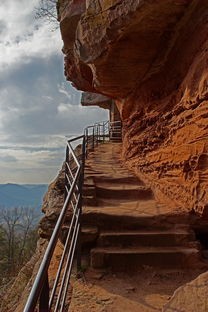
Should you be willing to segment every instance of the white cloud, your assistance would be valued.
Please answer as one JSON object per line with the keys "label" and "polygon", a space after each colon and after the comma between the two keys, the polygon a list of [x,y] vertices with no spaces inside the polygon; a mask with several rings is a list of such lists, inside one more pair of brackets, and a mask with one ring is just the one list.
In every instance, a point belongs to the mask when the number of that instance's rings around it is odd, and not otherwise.
{"label": "white cloud", "polygon": [[48,183],[56,174],[64,159],[66,136],[82,133],[84,127],[99,120],[107,119],[107,112],[103,109],[80,107],[80,92],[73,89],[63,76],[63,57],[60,52],[62,45],[59,31],[51,32],[49,25],[34,19],[35,7],[39,0],[1,0],[0,11],[0,164],[1,168],[0,175],[0,183],[12,182],[19,183]]}
{"label": "white cloud", "polygon": [[[66,113],[74,112],[73,111],[73,105],[69,104],[60,103],[58,107],[58,113],[61,115],[63,115],[63,117],[68,118],[68,113],[66,116]],[[75,110],[77,108],[75,107],[74,107]]]}
{"label": "white cloud", "polygon": [[53,54],[57,54],[61,49],[62,44],[61,41],[61,37],[58,30],[50,31],[50,25],[39,20],[40,21],[35,20],[35,8],[38,4],[38,0],[9,0],[2,3],[0,7],[0,24],[2,30],[0,34],[0,71],[5,70],[14,65],[19,66],[23,63],[27,63],[31,61],[31,58],[41,56],[42,58],[46,58]]}
{"label": "white cloud", "polygon": [[64,88],[63,85],[59,86],[58,85],[59,89],[58,89],[60,93],[64,94],[70,101],[71,99],[71,94],[69,94],[69,92],[65,90],[65,86]]}

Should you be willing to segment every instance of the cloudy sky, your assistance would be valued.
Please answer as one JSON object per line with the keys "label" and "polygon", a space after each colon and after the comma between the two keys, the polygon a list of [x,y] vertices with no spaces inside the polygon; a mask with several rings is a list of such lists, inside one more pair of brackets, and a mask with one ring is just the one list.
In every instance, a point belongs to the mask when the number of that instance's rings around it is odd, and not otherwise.
{"label": "cloudy sky", "polygon": [[0,9],[0,183],[48,183],[55,177],[64,159],[64,148],[67,135],[80,134],[85,126],[99,120],[105,120],[107,116],[107,111],[97,108],[80,107],[80,93],[70,86],[63,76],[63,56],[61,52],[62,44],[59,30],[51,31],[51,25],[34,18],[38,0],[1,0]]}

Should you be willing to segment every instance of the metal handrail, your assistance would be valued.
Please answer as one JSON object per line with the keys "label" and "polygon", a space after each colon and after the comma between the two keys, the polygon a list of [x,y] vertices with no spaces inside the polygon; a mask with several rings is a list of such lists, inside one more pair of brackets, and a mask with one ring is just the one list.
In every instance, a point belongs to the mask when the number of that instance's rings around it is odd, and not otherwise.
{"label": "metal handrail", "polygon": [[[63,206],[56,224],[46,250],[36,277],[23,312],[33,312],[37,311],[37,305],[39,305],[38,311],[41,312],[57,311],[62,312],[66,310],[66,298],[72,269],[72,265],[75,257],[75,251],[77,251],[77,268],[81,268],[81,244],[80,240],[82,208],[82,188],[84,177],[84,169],[85,161],[90,151],[94,149],[100,142],[104,142],[111,139],[113,131],[117,128],[118,131],[121,131],[121,123],[116,122],[112,123],[108,121],[104,121],[85,128],[83,135],[67,140],[65,168],[65,200]],[[59,265],[50,295],[48,271],[52,257],[58,242],[59,238],[66,216],[67,212],[72,212],[71,221],[66,238],[63,252],[60,260]],[[73,148],[71,143],[82,140],[82,142],[75,148]],[[78,149],[82,149],[78,156]],[[58,285],[60,286],[58,290]]]}
{"label": "metal handrail", "polygon": [[[53,232],[42,261],[37,275],[24,310],[24,312],[30,312],[34,311],[38,301],[39,296],[41,296],[41,290],[44,289],[44,284],[48,281],[47,273],[55,248],[57,244],[63,223],[67,213],[69,204],[71,200],[80,177],[82,167],[80,163],[77,163],[77,171],[74,178],[67,195],[62,209]],[[46,307],[45,311],[49,311],[49,302],[47,307]],[[43,311],[43,307],[39,306],[39,311]],[[70,145],[70,139],[67,146],[68,147],[72,148]],[[60,275],[62,267],[60,267],[58,273]],[[69,230],[71,233],[72,225]],[[43,305],[47,305],[44,301]],[[84,136],[81,137],[84,138]]]}

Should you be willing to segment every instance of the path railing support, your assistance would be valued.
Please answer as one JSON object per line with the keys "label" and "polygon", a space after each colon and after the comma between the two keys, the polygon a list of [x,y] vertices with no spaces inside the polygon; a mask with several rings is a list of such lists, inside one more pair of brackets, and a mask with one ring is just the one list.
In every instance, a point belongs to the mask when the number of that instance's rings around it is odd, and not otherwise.
{"label": "path railing support", "polygon": [[[85,128],[83,135],[67,140],[65,167],[65,198],[63,206],[44,255],[38,272],[33,285],[23,312],[59,312],[68,311],[70,302],[68,291],[74,258],[76,253],[77,257],[77,270],[81,269],[81,245],[82,201],[82,189],[84,178],[84,172],[85,160],[90,152],[100,143],[112,139],[112,132],[121,130],[121,126],[107,121]],[[64,246],[54,281],[50,281],[50,277],[48,271],[55,250],[59,243]],[[60,236],[63,226],[67,232],[64,239]],[[70,223],[66,219],[70,219]]]}

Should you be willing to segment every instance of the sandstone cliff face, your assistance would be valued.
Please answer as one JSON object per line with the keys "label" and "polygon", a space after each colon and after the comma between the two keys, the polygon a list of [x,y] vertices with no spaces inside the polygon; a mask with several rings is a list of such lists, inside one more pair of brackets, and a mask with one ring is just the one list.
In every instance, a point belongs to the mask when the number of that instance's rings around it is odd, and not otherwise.
{"label": "sandstone cliff face", "polygon": [[207,0],[121,0],[61,0],[59,4],[59,15],[62,37],[64,42],[65,64],[65,72],[67,79],[72,81],[77,89],[103,94],[115,99],[123,121],[123,156],[129,167],[150,184],[159,199],[174,207],[182,207],[189,211],[193,210],[206,217],[208,213],[208,109],[208,4]]}
{"label": "sandstone cliff face", "polygon": [[165,312],[179,311],[192,312],[204,312],[208,310],[208,304],[207,293],[208,287],[207,282],[208,278],[208,274],[207,272],[200,275],[194,280],[189,283],[186,284],[177,289],[174,294],[170,301],[165,305],[162,311]]}

